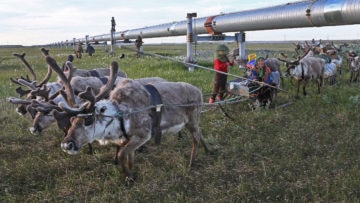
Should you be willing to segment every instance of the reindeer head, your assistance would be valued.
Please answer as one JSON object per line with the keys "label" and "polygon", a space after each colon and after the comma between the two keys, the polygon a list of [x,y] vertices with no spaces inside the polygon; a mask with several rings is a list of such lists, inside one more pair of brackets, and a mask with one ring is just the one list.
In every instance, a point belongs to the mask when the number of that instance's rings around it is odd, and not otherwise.
{"label": "reindeer head", "polygon": [[354,57],[353,58],[351,61],[351,71],[355,72],[359,70],[360,68],[360,57],[358,56]]}
{"label": "reindeer head", "polygon": [[[48,71],[43,81],[39,83],[41,84],[37,84],[37,80],[36,82],[37,77],[34,71],[34,70],[26,60],[25,57],[26,53],[20,54],[14,53],[13,55],[17,57],[23,62],[25,66],[30,72],[32,76],[31,80],[27,75],[26,78],[22,77],[16,79],[10,78],[11,81],[16,84],[22,86],[28,87],[30,89],[24,90],[20,87],[16,89],[16,92],[21,96],[19,97],[24,97],[24,96],[29,100],[37,98],[37,96],[44,96],[44,93],[45,89],[41,89],[42,86],[48,82],[51,77],[52,72],[50,67],[49,69],[48,67]],[[19,104],[16,110],[20,115],[23,115],[27,113],[27,111],[28,107],[24,104]],[[43,53],[46,52],[48,53],[48,50],[42,49]]]}
{"label": "reindeer head", "polygon": [[[75,115],[70,119],[71,125],[68,131],[67,135],[61,144],[61,148],[66,152],[70,154],[77,154],[80,147],[88,143],[90,143],[97,138],[92,135],[103,134],[98,131],[105,133],[107,127],[111,124],[114,119],[114,114],[106,114],[110,109],[110,112],[117,112],[112,105],[105,105],[98,109],[98,105],[102,102],[109,103],[108,100],[100,101],[102,99],[108,96],[115,82],[118,69],[118,62],[112,62],[110,66],[111,70],[110,79],[102,90],[95,96],[91,88],[88,88],[83,92],[79,94],[80,98],[87,101],[77,108],[71,106],[66,103],[59,102],[60,108],[70,115]],[[108,123],[105,121],[109,120]]]}
{"label": "reindeer head", "polygon": [[293,60],[288,60],[286,55],[282,53],[280,54],[286,59],[276,58],[280,61],[285,62],[285,64],[286,68],[287,68],[285,72],[285,76],[288,77],[291,75],[291,70],[296,69],[294,68],[300,64],[300,60],[306,57],[311,50],[312,49],[307,49],[307,50],[303,55],[298,57],[297,59]]}

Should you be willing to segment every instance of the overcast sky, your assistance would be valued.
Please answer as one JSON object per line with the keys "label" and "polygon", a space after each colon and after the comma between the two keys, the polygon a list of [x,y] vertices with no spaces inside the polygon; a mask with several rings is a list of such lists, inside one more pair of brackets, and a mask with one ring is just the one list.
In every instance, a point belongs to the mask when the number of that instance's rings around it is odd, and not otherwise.
{"label": "overcast sky", "polygon": [[[196,12],[198,17],[204,17],[222,13],[235,12],[284,4],[290,2],[294,2],[294,0],[273,0],[269,1],[259,0],[185,0],[178,1],[158,0],[147,1],[137,0],[62,0],[58,1],[46,0],[0,0],[0,45],[18,44],[25,45],[40,45],[69,40],[76,38],[84,38],[86,34],[91,36],[110,33],[111,17],[114,17],[116,21],[116,31],[121,31],[172,22],[186,20],[186,14],[192,12]],[[252,41],[257,40],[311,40],[312,38],[329,40],[340,39],[360,39],[360,25],[351,25],[349,26],[343,26],[316,28],[286,29],[271,31],[264,31],[246,32],[247,40]],[[160,38],[159,42],[169,42],[170,38]]]}

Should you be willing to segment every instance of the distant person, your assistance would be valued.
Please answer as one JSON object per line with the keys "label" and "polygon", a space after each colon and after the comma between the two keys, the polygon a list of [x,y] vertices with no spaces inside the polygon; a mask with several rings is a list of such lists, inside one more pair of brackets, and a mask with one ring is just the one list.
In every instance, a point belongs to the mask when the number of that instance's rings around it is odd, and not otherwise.
{"label": "distant person", "polygon": [[114,17],[112,17],[111,22],[111,32],[115,32],[115,28],[116,24]]}
{"label": "distant person", "polygon": [[88,55],[91,56],[95,53],[95,51],[94,47],[89,44],[88,44],[86,49],[86,53],[90,54]]}
{"label": "distant person", "polygon": [[139,58],[141,53],[142,53],[142,46],[144,42],[142,41],[142,37],[139,35],[135,41],[136,51],[136,57]]}
{"label": "distant person", "polygon": [[84,52],[82,46],[81,42],[79,40],[77,48],[74,52],[75,52],[76,58],[81,59],[82,57],[82,53]]}
{"label": "distant person", "polygon": [[[229,48],[225,45],[221,44],[223,45],[218,45],[216,49],[214,63],[214,68],[216,71],[220,71],[226,73],[228,73],[228,65],[233,66],[234,64],[234,60],[230,61],[227,55],[229,54]],[[226,90],[227,76],[227,74],[223,74],[219,72],[216,72],[215,74],[212,94],[209,100],[209,103],[214,103],[216,99],[216,98],[221,101],[224,99],[223,96]]]}

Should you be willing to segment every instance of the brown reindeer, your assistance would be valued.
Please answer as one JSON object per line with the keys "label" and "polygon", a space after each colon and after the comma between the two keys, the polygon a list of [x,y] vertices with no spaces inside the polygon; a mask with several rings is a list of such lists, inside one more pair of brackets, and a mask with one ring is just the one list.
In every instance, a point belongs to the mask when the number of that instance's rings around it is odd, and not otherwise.
{"label": "brown reindeer", "polygon": [[[134,80],[127,79],[122,81],[111,91],[109,99],[103,99],[106,94],[111,90],[108,85],[96,97],[90,87],[78,96],[88,101],[86,104],[78,108],[72,108],[65,103],[60,103],[60,107],[67,112],[76,115],[71,123],[71,127],[61,145],[62,150],[70,154],[77,154],[80,148],[87,143],[91,143],[96,140],[101,144],[113,143],[122,148],[117,152],[117,158],[123,171],[129,180],[135,179],[133,170],[135,151],[151,139],[151,133],[154,123],[150,112],[154,109],[161,111],[159,129],[162,134],[175,134],[185,127],[189,130],[192,136],[192,147],[190,159],[190,167],[194,162],[197,146],[200,142],[204,147],[206,152],[209,152],[199,127],[201,107],[203,103],[203,96],[201,91],[197,88],[190,84],[182,82],[162,82],[153,84],[153,88],[155,88],[161,96],[162,104],[158,106],[151,106],[151,96],[146,88],[138,82]],[[114,67],[118,65],[114,61],[111,66]]]}

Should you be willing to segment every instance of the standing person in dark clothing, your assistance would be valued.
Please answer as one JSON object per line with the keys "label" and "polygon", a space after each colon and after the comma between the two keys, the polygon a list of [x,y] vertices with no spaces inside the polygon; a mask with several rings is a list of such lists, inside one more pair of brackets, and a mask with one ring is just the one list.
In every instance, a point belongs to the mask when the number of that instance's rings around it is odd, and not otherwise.
{"label": "standing person in dark clothing", "polygon": [[135,41],[136,51],[136,55],[137,53],[136,57],[139,58],[142,51],[141,48],[142,48],[142,44],[145,42],[142,41],[142,37],[139,35]]}
{"label": "standing person in dark clothing", "polygon": [[95,53],[95,51],[94,47],[89,44],[88,44],[86,49],[86,53],[90,54],[88,55],[91,56]]}
{"label": "standing person in dark clothing", "polygon": [[[220,71],[226,73],[228,73],[228,65],[233,66],[234,64],[234,60],[230,61],[227,55],[229,54],[229,48],[225,45],[221,44],[223,45],[218,45],[215,53],[214,68],[215,70]],[[223,74],[219,72],[215,72],[213,91],[209,101],[209,103],[214,103],[216,99],[216,97],[220,101],[224,99],[223,96],[224,93],[226,88],[227,78],[227,74]]]}
{"label": "standing person in dark clothing", "polygon": [[114,17],[112,17],[111,22],[111,32],[115,32],[115,28],[116,24]]}

